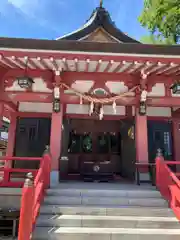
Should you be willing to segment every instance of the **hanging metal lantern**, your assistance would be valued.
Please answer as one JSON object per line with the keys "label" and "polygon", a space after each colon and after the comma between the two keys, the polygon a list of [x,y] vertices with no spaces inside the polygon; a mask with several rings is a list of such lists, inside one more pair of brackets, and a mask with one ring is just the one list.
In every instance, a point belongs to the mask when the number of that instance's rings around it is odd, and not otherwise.
{"label": "hanging metal lantern", "polygon": [[20,77],[19,76],[16,80],[18,81],[18,84],[21,88],[28,89],[32,88],[32,84],[34,83],[33,79],[29,76],[28,75],[28,59],[27,57],[26,62],[24,76]]}
{"label": "hanging metal lantern", "polygon": [[180,94],[180,81],[175,82],[170,88],[171,90],[172,88],[172,93],[175,94]]}
{"label": "hanging metal lantern", "polygon": [[32,78],[27,76],[23,76],[25,77],[21,77],[17,78],[18,84],[21,88],[28,89],[29,89],[33,86],[32,85],[34,82]]}
{"label": "hanging metal lantern", "polygon": [[60,112],[61,108],[60,107],[60,100],[58,99],[54,99],[53,104],[53,111],[57,113]]}
{"label": "hanging metal lantern", "polygon": [[146,106],[146,102],[142,101],[144,102],[140,102],[139,110],[139,114],[142,115],[146,115],[147,110]]}

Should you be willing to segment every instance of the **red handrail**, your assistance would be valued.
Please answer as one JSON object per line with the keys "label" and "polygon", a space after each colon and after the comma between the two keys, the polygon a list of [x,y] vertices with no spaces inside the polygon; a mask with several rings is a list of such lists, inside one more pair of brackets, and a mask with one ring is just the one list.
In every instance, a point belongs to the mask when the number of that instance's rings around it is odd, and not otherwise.
{"label": "red handrail", "polygon": [[163,157],[162,156],[156,158],[156,185],[160,192],[163,197],[169,202],[169,206],[171,207],[175,214],[178,219],[180,220],[180,181],[176,175],[168,166],[169,165],[180,165],[180,162],[178,161],[165,161]]}
{"label": "red handrail", "polygon": [[11,181],[11,173],[24,173],[32,172],[33,176],[35,177],[38,171],[39,170],[29,169],[24,169],[12,168],[8,166],[8,163],[14,161],[39,161],[41,165],[41,161],[44,159],[41,157],[36,158],[34,157],[18,157],[2,156],[4,157],[0,157],[0,160],[5,162],[5,165],[2,167],[0,167],[0,176],[1,178],[0,183],[0,187],[22,187],[24,184],[24,179],[21,180],[23,181],[17,181],[15,182]]}
{"label": "red handrail", "polygon": [[38,171],[35,179],[33,183],[33,177],[31,178],[26,179],[22,192],[21,206],[20,215],[19,227],[18,240],[30,240],[33,229],[35,225],[36,220],[39,213],[40,207],[43,200],[45,191],[50,185],[50,180],[51,162],[51,158],[49,154],[45,154],[41,163],[40,167]]}

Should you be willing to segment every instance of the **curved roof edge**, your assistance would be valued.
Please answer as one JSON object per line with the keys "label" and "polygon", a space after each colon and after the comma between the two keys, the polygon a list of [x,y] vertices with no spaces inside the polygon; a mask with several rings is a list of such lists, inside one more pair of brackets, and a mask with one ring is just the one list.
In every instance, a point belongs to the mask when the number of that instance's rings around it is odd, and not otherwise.
{"label": "curved roof edge", "polygon": [[114,38],[123,43],[141,43],[136,40],[128,36],[116,27],[115,23],[112,20],[109,13],[106,9],[102,7],[98,7],[92,14],[90,18],[86,23],[86,24],[81,27],[83,28],[80,28],[73,32],[65,35],[56,39],[57,40],[80,40],[92,33],[97,29],[101,27],[102,28]]}

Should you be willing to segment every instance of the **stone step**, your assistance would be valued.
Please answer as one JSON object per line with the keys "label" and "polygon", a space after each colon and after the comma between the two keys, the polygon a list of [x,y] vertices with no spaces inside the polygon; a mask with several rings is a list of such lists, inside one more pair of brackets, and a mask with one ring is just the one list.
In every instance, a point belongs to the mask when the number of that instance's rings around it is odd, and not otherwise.
{"label": "stone step", "polygon": [[85,240],[83,239],[90,240],[120,240],[118,239],[124,240],[133,239],[138,240],[145,240],[143,239],[150,240],[163,240],[179,240],[180,236],[180,232],[179,229],[172,229],[164,228],[160,229],[136,228],[77,228],[73,228],[63,227],[59,228],[45,227],[37,227],[33,235],[33,240],[44,240],[48,239],[55,240]]}
{"label": "stone step", "polygon": [[44,204],[51,205],[99,205],[104,206],[102,205],[107,205],[114,206],[112,205],[125,206],[137,206],[158,207],[163,207],[168,206],[168,204],[164,199],[158,198],[137,198],[117,197],[113,197],[115,198],[109,197],[78,197],[56,196],[49,196],[45,198],[44,203]]}
{"label": "stone step", "polygon": [[119,197],[138,198],[161,198],[161,196],[159,192],[155,190],[141,190],[137,189],[133,190],[134,189],[128,190],[109,190],[91,189],[50,189],[48,190],[47,191],[47,195],[50,196],[60,196],[79,197]]}
{"label": "stone step", "polygon": [[174,217],[174,215],[171,209],[167,208],[161,208],[141,207],[117,207],[114,206],[112,207],[107,206],[103,207],[98,205],[96,206],[69,206],[49,205],[45,205],[41,207],[40,212],[42,214],[55,214],[60,215],[58,214],[71,215],[97,215],[106,216],[104,215],[111,216],[135,216],[164,217]]}
{"label": "stone step", "polygon": [[160,228],[179,229],[180,227],[179,221],[174,217],[150,217],[128,216],[101,216],[69,215],[44,215],[39,218],[37,222],[37,226],[44,227],[85,227],[106,228],[150,228],[148,229],[156,228]]}

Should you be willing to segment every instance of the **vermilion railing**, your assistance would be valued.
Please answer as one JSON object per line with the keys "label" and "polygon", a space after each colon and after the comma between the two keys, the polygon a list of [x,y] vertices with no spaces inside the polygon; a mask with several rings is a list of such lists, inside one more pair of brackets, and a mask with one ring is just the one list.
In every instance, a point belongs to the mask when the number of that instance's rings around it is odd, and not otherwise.
{"label": "vermilion railing", "polygon": [[174,173],[169,167],[169,165],[180,165],[180,161],[165,161],[163,157],[161,155],[160,157],[156,157],[156,185],[160,192],[163,197],[167,200],[168,200],[170,206],[174,212],[177,218],[180,220],[180,180],[178,179],[179,175],[178,173]]}
{"label": "vermilion railing", "polygon": [[[23,187],[24,183],[24,178],[21,176],[18,177],[18,175],[14,176],[10,176],[14,173],[21,175],[23,174],[24,175],[28,173],[28,172],[32,172],[33,176],[35,177],[37,174],[38,170],[24,169],[13,168],[9,167],[13,161],[39,161],[41,165],[41,161],[43,160],[42,156],[41,158],[23,157],[14,157],[2,156],[4,157],[0,157],[0,160],[5,162],[5,165],[2,167],[0,167],[0,187]],[[19,181],[15,181],[11,180],[14,178],[19,179]]]}
{"label": "vermilion railing", "polygon": [[43,158],[41,162],[40,167],[34,180],[33,178],[33,174],[29,173],[25,182],[22,192],[21,204],[20,217],[19,225],[18,240],[30,240],[33,229],[35,225],[36,220],[39,213],[40,207],[42,202],[44,198],[45,191],[50,185],[50,180],[51,162],[51,158],[49,154],[44,154]]}

